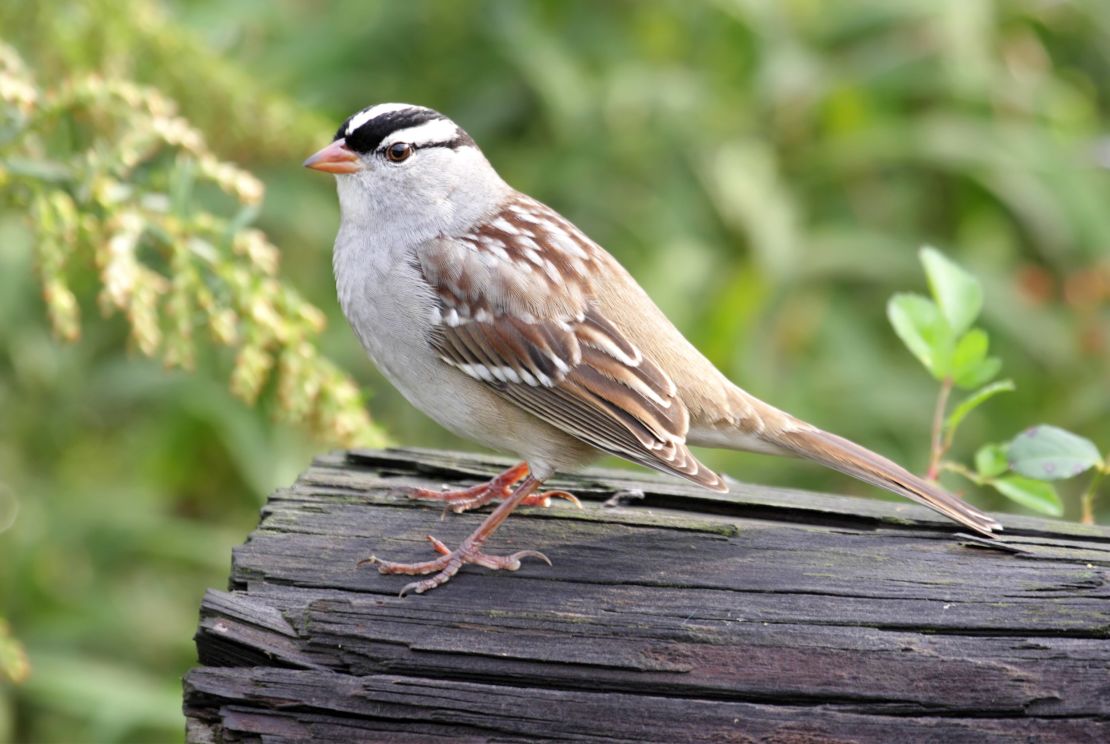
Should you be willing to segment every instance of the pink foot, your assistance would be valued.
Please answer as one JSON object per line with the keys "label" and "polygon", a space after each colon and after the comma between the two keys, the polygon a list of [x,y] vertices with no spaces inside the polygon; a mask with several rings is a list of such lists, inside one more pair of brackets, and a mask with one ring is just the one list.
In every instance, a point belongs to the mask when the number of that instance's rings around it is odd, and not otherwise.
{"label": "pink foot", "polygon": [[[528,474],[528,467],[526,463],[520,463],[495,477],[487,483],[465,489],[442,491],[442,492],[419,488],[405,489],[409,498],[420,500],[439,501],[445,503],[446,508],[456,513],[482,507],[496,500],[506,499],[511,495],[514,485]],[[547,492],[530,494],[519,503],[526,506],[549,507],[552,498],[560,498],[568,501],[580,509],[582,503],[572,494],[565,491],[551,491]]]}
{"label": "pink foot", "polygon": [[383,560],[373,556],[360,562],[359,565],[368,564],[376,564],[381,574],[398,574],[417,575],[435,573],[429,578],[407,584],[400,590],[400,596],[404,597],[410,591],[419,594],[442,585],[452,578],[464,564],[471,563],[495,570],[504,570],[515,571],[520,568],[522,558],[533,557],[542,560],[550,566],[551,562],[545,555],[537,551],[527,550],[518,551],[508,556],[489,555],[481,552],[481,545],[471,538],[467,538],[458,549],[452,551],[444,543],[429,534],[427,538],[441,557],[430,561],[413,563],[402,563]]}

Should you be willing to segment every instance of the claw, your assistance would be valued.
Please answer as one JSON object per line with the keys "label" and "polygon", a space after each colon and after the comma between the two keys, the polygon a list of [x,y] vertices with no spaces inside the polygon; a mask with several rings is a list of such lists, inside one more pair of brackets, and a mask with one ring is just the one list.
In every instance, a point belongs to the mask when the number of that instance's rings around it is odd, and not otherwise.
{"label": "claw", "polygon": [[562,499],[567,501],[577,508],[583,508],[579,499],[574,495],[566,491],[558,490],[560,491],[549,491],[531,496],[522,502],[523,505],[534,506],[549,507],[552,498]]}
{"label": "claw", "polygon": [[543,561],[545,563],[550,567],[553,565],[550,559],[544,554],[538,551],[530,550],[525,550],[523,551],[519,551],[511,556],[519,561],[520,558],[529,557],[533,557]]}
{"label": "claw", "polygon": [[[412,487],[403,491],[408,498],[416,500],[439,501],[444,503],[444,516],[448,511],[459,513],[484,506],[495,500],[508,498],[512,493],[514,485],[528,474],[528,466],[524,463],[520,463],[495,477],[487,483],[464,489],[441,491]],[[582,509],[579,499],[567,491],[551,491],[531,494],[520,501],[521,505],[530,506],[550,507],[552,497],[565,500]]]}
{"label": "claw", "polygon": [[[495,570],[519,570],[522,558],[536,558],[551,566],[551,561],[542,553],[532,550],[518,551],[507,556],[490,555],[480,552],[483,544],[509,515],[516,506],[523,502],[537,490],[541,482],[529,475],[504,502],[499,505],[470,536],[465,539],[456,550],[451,550],[441,541],[431,535],[425,536],[439,556],[433,560],[416,563],[402,563],[383,560],[373,556],[359,562],[359,566],[369,564],[376,565],[381,574],[434,574],[428,578],[408,583],[402,589],[399,596],[403,597],[410,592],[420,594],[442,585],[452,578],[464,564],[471,563]],[[569,494],[565,494],[574,504],[578,500]]]}
{"label": "claw", "polygon": [[494,570],[515,571],[519,569],[523,558],[536,558],[551,566],[551,560],[541,552],[533,550],[521,550],[507,556],[490,555],[481,552],[477,545],[465,541],[459,549],[452,551],[444,543],[429,534],[427,538],[435,550],[441,557],[430,561],[414,563],[402,563],[382,560],[374,556],[359,562],[359,565],[376,564],[381,574],[422,574],[435,573],[432,577],[407,584],[401,591],[400,596],[404,597],[409,592],[420,594],[445,583],[458,572],[462,565],[470,563]]}

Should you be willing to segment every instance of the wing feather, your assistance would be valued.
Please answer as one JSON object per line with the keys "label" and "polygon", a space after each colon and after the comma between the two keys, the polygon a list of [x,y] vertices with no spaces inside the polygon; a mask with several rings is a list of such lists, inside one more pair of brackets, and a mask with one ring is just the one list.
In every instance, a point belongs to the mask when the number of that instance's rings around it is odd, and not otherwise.
{"label": "wing feather", "polygon": [[[711,489],[728,490],[719,476],[701,464],[685,446],[690,416],[669,376],[601,314],[596,302],[593,278],[602,267],[596,259],[598,247],[546,206],[520,195],[471,235],[429,242],[417,253],[421,271],[439,299],[438,324],[429,339],[445,362],[487,385],[510,402],[596,448],[656,469],[685,477]],[[483,272],[480,282],[460,270],[465,266]]]}

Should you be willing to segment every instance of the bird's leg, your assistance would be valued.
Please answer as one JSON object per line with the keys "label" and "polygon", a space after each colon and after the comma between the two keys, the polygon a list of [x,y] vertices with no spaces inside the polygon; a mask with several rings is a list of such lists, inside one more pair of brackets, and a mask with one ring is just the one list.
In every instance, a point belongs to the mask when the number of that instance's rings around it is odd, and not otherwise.
{"label": "bird's leg", "polygon": [[401,563],[382,560],[373,556],[359,563],[377,564],[380,574],[436,574],[429,578],[407,584],[401,591],[401,597],[411,591],[420,594],[444,584],[453,577],[464,564],[471,563],[495,570],[518,570],[522,558],[535,557],[551,565],[550,560],[539,551],[525,550],[505,556],[488,555],[481,552],[484,543],[517,506],[524,502],[541,484],[529,474],[512,493],[487,517],[483,523],[454,550],[449,549],[444,543],[429,535],[428,539],[441,557],[430,561],[415,563]]}
{"label": "bird's leg", "polygon": [[[407,489],[408,498],[444,502],[447,508],[456,513],[478,508],[498,499],[508,498],[512,492],[512,486],[529,474],[529,469],[527,463],[521,462],[493,478],[489,482],[465,489],[441,491],[419,488]],[[548,507],[552,498],[562,498],[581,508],[580,502],[574,495],[564,491],[551,491],[542,493],[532,494],[522,501],[520,505]]]}

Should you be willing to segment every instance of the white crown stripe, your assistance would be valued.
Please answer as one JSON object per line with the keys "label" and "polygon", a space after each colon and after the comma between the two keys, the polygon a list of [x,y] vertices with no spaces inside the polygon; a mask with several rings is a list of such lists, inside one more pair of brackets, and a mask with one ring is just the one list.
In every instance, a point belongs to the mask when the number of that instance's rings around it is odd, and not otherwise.
{"label": "white crown stripe", "polygon": [[435,119],[416,126],[395,131],[382,140],[380,148],[386,148],[397,142],[403,142],[418,147],[436,144],[446,144],[456,139],[460,134],[460,129],[456,124],[446,119]]}
{"label": "white crown stripe", "polygon": [[349,135],[368,121],[384,114],[409,109],[416,108],[410,104],[396,103],[385,103],[376,105],[363,110],[352,117],[348,123],[345,134]]}

